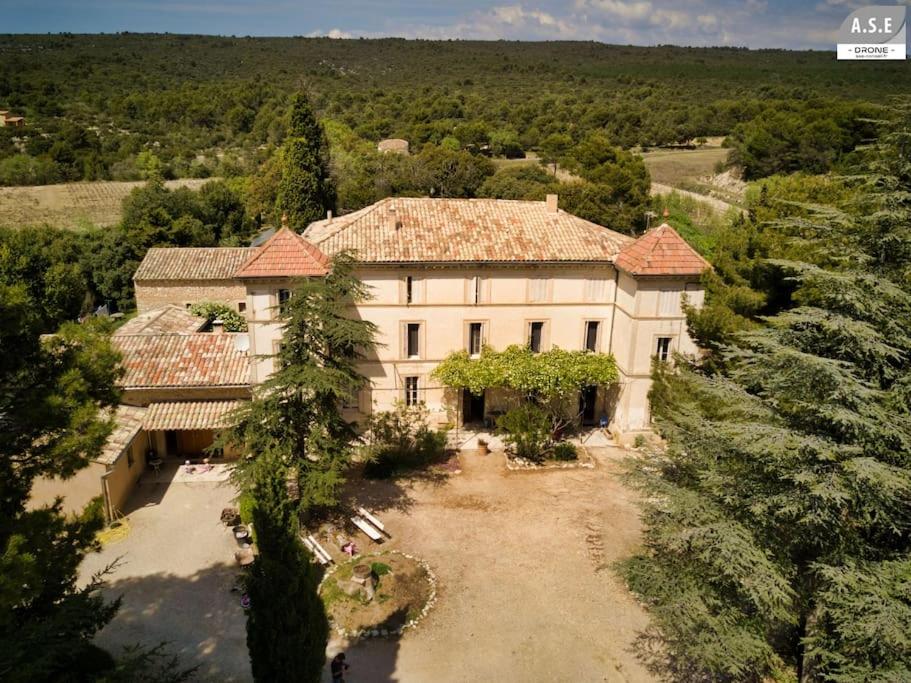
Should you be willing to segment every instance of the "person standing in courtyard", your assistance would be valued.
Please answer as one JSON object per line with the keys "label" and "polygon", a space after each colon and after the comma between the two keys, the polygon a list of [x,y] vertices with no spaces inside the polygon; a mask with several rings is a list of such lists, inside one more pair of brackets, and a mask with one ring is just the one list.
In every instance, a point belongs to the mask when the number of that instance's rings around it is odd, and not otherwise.
{"label": "person standing in courtyard", "polygon": [[346,658],[344,653],[340,651],[332,660],[331,665],[332,683],[345,683],[344,675],[350,667],[346,662]]}

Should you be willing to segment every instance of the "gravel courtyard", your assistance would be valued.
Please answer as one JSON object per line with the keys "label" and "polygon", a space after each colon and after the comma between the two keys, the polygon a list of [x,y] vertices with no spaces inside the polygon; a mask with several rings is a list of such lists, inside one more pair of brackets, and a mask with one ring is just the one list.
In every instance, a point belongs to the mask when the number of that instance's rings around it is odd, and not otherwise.
{"label": "gravel courtyard", "polygon": [[[629,554],[639,540],[639,524],[632,494],[617,481],[619,448],[593,449],[597,468],[531,472],[506,472],[502,453],[483,457],[471,452],[461,456],[462,473],[385,482],[351,481],[348,501],[366,506],[381,517],[394,537],[384,545],[426,558],[438,577],[438,602],[418,629],[397,639],[378,639],[352,644],[332,639],[330,653],[345,649],[350,665],[349,683],[397,682],[514,681],[653,681],[631,650],[636,633],[648,623],[644,613],[609,569],[610,563]],[[199,665],[198,680],[249,681],[243,614],[237,594],[229,591],[237,572],[231,561],[235,542],[219,523],[219,513],[235,495],[226,485],[214,482],[175,483],[144,485],[139,489],[130,517],[131,535],[87,559],[83,569],[87,574],[122,556],[122,562],[111,577],[108,594],[125,596],[121,612],[99,638],[103,646],[166,641],[186,665]],[[356,540],[363,551],[376,547],[362,534]]]}

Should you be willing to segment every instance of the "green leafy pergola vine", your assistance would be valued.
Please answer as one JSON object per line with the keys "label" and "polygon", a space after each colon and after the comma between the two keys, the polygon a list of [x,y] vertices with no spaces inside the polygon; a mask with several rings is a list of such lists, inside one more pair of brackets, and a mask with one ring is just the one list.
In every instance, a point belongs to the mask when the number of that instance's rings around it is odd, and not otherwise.
{"label": "green leafy pergola vine", "polygon": [[584,351],[570,351],[557,348],[536,354],[525,346],[513,345],[499,352],[488,347],[484,348],[479,358],[471,358],[465,350],[452,353],[439,364],[432,374],[434,378],[450,388],[467,390],[473,394],[480,395],[487,389],[506,389],[543,403],[568,399],[588,385],[606,386],[615,383],[619,377],[614,356]]}

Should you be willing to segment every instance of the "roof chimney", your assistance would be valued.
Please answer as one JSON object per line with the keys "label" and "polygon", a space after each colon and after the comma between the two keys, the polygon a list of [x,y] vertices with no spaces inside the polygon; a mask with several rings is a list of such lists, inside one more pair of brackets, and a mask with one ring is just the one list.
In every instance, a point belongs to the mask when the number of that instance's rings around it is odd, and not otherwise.
{"label": "roof chimney", "polygon": [[283,212],[282,216],[281,217],[281,227],[287,229],[285,228],[289,228],[289,220],[288,216],[286,212]]}
{"label": "roof chimney", "polygon": [[332,210],[327,210],[326,221],[327,219],[327,224],[332,224],[333,214]]}
{"label": "roof chimney", "polygon": [[219,318],[217,318],[212,321],[211,326],[213,334],[223,334],[225,331],[224,326],[224,322]]}
{"label": "roof chimney", "polygon": [[388,210],[388,217],[387,217],[389,229],[394,230],[398,230],[399,226],[397,221],[396,210],[390,203]]}
{"label": "roof chimney", "polygon": [[556,213],[558,210],[558,194],[546,194],[546,208],[547,212],[552,213]]}

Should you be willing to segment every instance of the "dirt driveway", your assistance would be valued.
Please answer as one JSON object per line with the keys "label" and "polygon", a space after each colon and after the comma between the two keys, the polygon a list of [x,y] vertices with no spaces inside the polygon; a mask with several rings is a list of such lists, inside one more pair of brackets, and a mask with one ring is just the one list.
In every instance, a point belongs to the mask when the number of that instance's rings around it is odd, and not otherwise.
{"label": "dirt driveway", "polygon": [[619,449],[594,449],[597,469],[561,470],[545,472],[506,472],[502,454],[482,457],[472,453],[461,455],[463,473],[438,481],[356,483],[352,498],[378,512],[394,536],[389,545],[418,555],[429,561],[439,580],[437,604],[417,631],[398,639],[367,641],[353,645],[333,640],[330,652],[345,649],[351,668],[350,683],[516,681],[531,682],[646,681],[654,679],[636,660],[632,646],[636,633],[647,625],[647,617],[608,567],[612,562],[629,554],[639,541],[639,522],[631,493],[617,481]]}
{"label": "dirt driveway", "polygon": [[[330,654],[344,648],[352,667],[348,683],[437,683],[491,681],[551,682],[652,681],[631,650],[636,633],[646,625],[646,616],[608,567],[614,560],[627,556],[639,541],[639,525],[632,494],[617,481],[618,462],[623,450],[593,449],[597,468],[540,472],[507,472],[501,453],[484,457],[471,453],[461,455],[462,474],[384,482],[350,481],[348,498],[380,514],[394,538],[387,544],[428,560],[438,578],[438,602],[418,629],[397,639],[370,640],[355,644],[331,641]],[[107,589],[109,596],[124,595],[121,612],[99,636],[99,643],[114,650],[131,643],[153,645],[166,640],[185,666],[198,665],[199,681],[243,681],[251,679],[245,640],[245,616],[231,587],[237,573],[232,561],[235,542],[219,522],[219,511],[230,503],[235,493],[225,483],[203,482],[142,485],[133,501],[130,536],[86,560],[82,569],[86,575],[121,557]],[[362,535],[357,540],[364,552],[376,548]]]}

